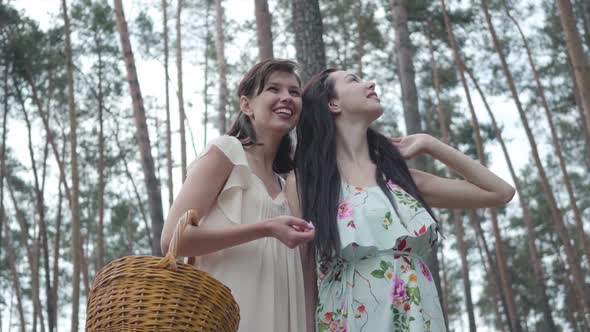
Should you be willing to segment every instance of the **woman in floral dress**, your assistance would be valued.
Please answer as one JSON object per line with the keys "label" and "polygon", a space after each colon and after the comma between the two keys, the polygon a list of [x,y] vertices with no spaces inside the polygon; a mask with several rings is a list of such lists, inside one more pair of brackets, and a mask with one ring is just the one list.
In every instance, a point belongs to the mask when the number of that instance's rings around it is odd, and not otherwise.
{"label": "woman in floral dress", "polygon": [[[316,230],[313,250],[309,250],[305,270],[307,304],[315,306],[316,331],[446,331],[445,323],[433,277],[422,259],[438,241],[438,225],[430,207],[456,208],[473,208],[497,206],[508,203],[514,195],[514,189],[479,163],[428,135],[420,134],[389,140],[369,126],[384,112],[373,83],[361,80],[357,75],[345,71],[327,70],[313,77],[304,89],[302,112],[297,130],[298,145],[295,154],[295,173],[289,176],[286,190],[293,214],[313,222]],[[449,167],[464,179],[447,179],[409,168],[404,159],[411,159],[421,154],[427,154]],[[315,276],[317,289],[313,288]],[[314,260],[316,267],[309,267]]]}

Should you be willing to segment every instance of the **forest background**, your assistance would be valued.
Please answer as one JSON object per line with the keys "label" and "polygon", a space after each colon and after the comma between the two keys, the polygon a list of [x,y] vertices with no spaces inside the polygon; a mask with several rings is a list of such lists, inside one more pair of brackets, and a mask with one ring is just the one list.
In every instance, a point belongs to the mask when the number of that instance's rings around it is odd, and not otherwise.
{"label": "forest background", "polygon": [[[2,117],[0,163],[0,331],[78,331],[84,328],[86,298],[96,272],[111,260],[126,255],[160,255],[159,238],[163,221],[190,164],[208,141],[224,133],[239,110],[235,92],[240,78],[257,60],[270,57],[294,59],[300,63],[303,80],[327,66],[348,69],[375,83],[386,112],[376,125],[390,137],[425,131],[481,161],[517,188],[517,197],[503,209],[437,211],[446,238],[427,261],[434,274],[451,331],[590,331],[590,176],[590,0],[428,0],[123,0],[0,0],[0,113]],[[438,162],[424,158],[412,162],[411,166],[452,177]]]}

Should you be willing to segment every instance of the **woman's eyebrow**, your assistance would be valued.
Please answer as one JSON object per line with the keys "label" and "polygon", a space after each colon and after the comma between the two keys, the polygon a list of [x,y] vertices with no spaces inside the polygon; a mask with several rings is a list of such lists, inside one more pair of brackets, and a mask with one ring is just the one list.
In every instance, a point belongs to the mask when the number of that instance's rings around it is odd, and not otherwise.
{"label": "woman's eyebrow", "polygon": [[351,73],[347,74],[345,77],[345,79],[348,79],[350,77],[357,79],[360,79],[358,75]]}

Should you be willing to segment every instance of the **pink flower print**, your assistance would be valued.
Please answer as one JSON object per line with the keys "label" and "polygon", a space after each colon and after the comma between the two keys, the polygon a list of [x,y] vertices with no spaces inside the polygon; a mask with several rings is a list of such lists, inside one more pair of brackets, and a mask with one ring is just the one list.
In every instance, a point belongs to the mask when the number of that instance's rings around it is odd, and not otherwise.
{"label": "pink flower print", "polygon": [[429,282],[432,282],[432,276],[427,266],[420,260],[419,261],[421,267],[422,273],[426,278]]}
{"label": "pink flower print", "polygon": [[344,200],[342,201],[341,201],[339,206],[338,209],[338,219],[344,219],[352,216],[352,205],[349,200]]}
{"label": "pink flower print", "polygon": [[426,232],[426,228],[424,224],[418,231],[414,231],[414,232],[416,236],[419,236],[425,233]]}
{"label": "pink flower print", "polygon": [[403,280],[397,276],[396,276],[393,281],[391,290],[390,294],[391,302],[394,306],[399,307],[404,301],[406,297],[406,291],[405,284]]}
{"label": "pink flower print", "polygon": [[351,244],[353,249],[355,249],[359,247],[359,245],[355,242],[354,242]]}
{"label": "pink flower print", "polygon": [[356,226],[353,220],[352,220],[348,222],[347,227],[352,227],[350,228],[356,229]]}

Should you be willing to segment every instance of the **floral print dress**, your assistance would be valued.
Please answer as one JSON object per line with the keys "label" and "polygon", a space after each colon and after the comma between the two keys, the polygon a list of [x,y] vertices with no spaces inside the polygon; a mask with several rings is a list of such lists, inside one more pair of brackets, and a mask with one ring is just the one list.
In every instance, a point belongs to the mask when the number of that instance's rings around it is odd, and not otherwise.
{"label": "floral print dress", "polygon": [[390,331],[433,332],[446,331],[437,291],[431,273],[421,258],[437,243],[437,224],[419,202],[394,183],[387,181],[396,205],[395,210],[380,187],[356,187],[343,183],[337,218],[341,245],[341,254],[329,261],[318,262],[318,280],[319,296],[316,311],[317,331],[359,331],[373,332]]}

